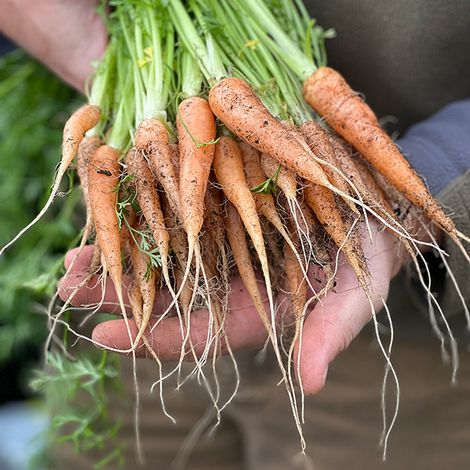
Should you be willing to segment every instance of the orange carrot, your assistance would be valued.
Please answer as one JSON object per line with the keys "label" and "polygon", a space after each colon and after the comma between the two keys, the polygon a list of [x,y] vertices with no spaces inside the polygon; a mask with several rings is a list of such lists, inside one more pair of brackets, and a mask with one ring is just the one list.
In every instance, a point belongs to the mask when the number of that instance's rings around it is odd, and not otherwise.
{"label": "orange carrot", "polygon": [[203,98],[193,97],[184,100],[178,107],[177,128],[179,143],[180,159],[179,186],[181,205],[181,218],[188,237],[189,258],[191,257],[204,221],[204,198],[208,182],[211,167],[214,156],[215,147],[212,143],[216,137],[215,120],[207,102]]}
{"label": "orange carrot", "polygon": [[297,181],[295,174],[294,174],[281,165],[281,168],[279,169],[280,164],[266,154],[261,154],[260,159],[260,163],[263,171],[266,177],[269,178],[273,177],[277,172],[276,184],[283,192],[288,199],[296,199]]}
{"label": "orange carrot", "polygon": [[107,270],[113,282],[119,299],[122,304],[122,267],[120,238],[118,218],[116,213],[117,195],[116,188],[120,178],[119,151],[107,145],[102,145],[91,157],[88,169],[89,196],[92,216],[96,231],[96,240],[104,258]]}
{"label": "orange carrot", "polygon": [[84,134],[98,123],[100,115],[100,111],[98,107],[93,105],[84,105],[76,111],[73,114],[65,124],[63,135],[62,152],[62,157],[57,171],[54,180],[50,195],[44,206],[35,218],[26,226],[11,240],[0,250],[0,255],[21,237],[25,233],[41,219],[51,205],[59,189],[62,178],[70,165],[78,150],[79,145],[83,138]]}
{"label": "orange carrot", "polygon": [[101,144],[101,139],[97,136],[92,136],[88,137],[85,137],[79,146],[77,154],[77,173],[80,183],[86,208],[86,221],[82,239],[85,242],[89,237],[93,226],[91,218],[91,211],[88,190],[88,167],[89,161],[93,153],[98,149]]}
{"label": "orange carrot", "polygon": [[[352,194],[351,188],[348,183],[339,173],[335,171],[333,167],[336,167],[336,161],[334,151],[328,134],[321,125],[314,121],[307,121],[299,127],[299,129],[313,153],[319,158],[325,162],[323,169],[331,183],[345,194]],[[358,210],[353,202],[349,200],[345,200],[345,202],[354,213],[359,214]]]}
{"label": "orange carrot", "polygon": [[164,189],[168,197],[174,211],[178,214],[180,205],[178,184],[178,180],[175,173],[175,169],[172,163],[172,156],[169,141],[168,132],[163,123],[157,119],[146,119],[138,127],[135,134],[135,145],[139,150],[143,151],[145,156],[148,160],[150,166],[156,177]]}
{"label": "orange carrot", "polygon": [[170,285],[168,269],[169,247],[169,235],[165,225],[164,216],[160,205],[160,201],[155,180],[142,153],[133,148],[128,153],[126,157],[126,163],[128,167],[129,174],[133,177],[132,181],[135,186],[136,194],[136,198],[143,215],[150,229],[161,257],[162,269],[166,284]]}
{"label": "orange carrot", "polygon": [[139,329],[133,344],[137,345],[143,336],[148,325],[153,311],[156,294],[156,283],[158,279],[155,269],[151,265],[150,258],[144,253],[141,250],[137,243],[141,243],[141,236],[135,235],[136,240],[130,242],[130,248],[131,260],[134,273],[134,277],[139,287],[143,302],[142,309],[142,316],[139,325]]}
{"label": "orange carrot", "polygon": [[241,79],[230,77],[222,80],[210,89],[209,102],[213,112],[230,130],[243,140],[261,152],[265,153],[283,165],[295,174],[300,176],[308,181],[334,189],[320,165],[316,162],[312,153],[297,131],[289,129],[276,119],[262,103],[248,83]]}
{"label": "orange carrot", "polygon": [[312,209],[321,224],[336,244],[344,253],[348,262],[353,269],[363,290],[368,293],[367,275],[368,271],[362,251],[359,246],[353,243],[351,239],[351,226],[345,223],[337,206],[334,194],[325,188],[318,185],[309,184],[304,189],[304,194],[307,205]]}
{"label": "orange carrot", "polygon": [[306,100],[326,121],[333,129],[358,150],[371,165],[375,168],[397,189],[403,194],[415,205],[422,209],[425,215],[440,226],[448,233],[456,236],[457,232],[454,223],[444,212],[437,202],[431,195],[423,182],[412,168],[391,139],[381,127],[375,115],[358,93],[354,92],[339,73],[329,67],[321,67],[307,79],[304,85],[304,95]]}
{"label": "orange carrot", "polygon": [[224,218],[227,235],[234,259],[238,268],[238,272],[249,294],[254,306],[269,335],[271,331],[268,315],[265,308],[253,266],[246,238],[244,226],[237,210],[233,204],[228,203],[226,217]]}
{"label": "orange carrot", "polygon": [[236,141],[228,137],[221,137],[216,149],[214,160],[214,168],[216,177],[229,201],[236,207],[245,226],[251,238],[264,270],[268,274],[268,265],[262,231],[253,194],[250,190],[247,183],[244,172],[242,156],[240,149]]}

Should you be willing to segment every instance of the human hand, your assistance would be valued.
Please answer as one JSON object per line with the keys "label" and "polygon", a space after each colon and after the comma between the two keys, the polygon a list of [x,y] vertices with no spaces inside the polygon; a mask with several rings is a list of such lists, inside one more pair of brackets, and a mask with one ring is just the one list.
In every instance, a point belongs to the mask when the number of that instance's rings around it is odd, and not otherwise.
{"label": "human hand", "polygon": [[[340,258],[336,279],[336,287],[312,308],[304,323],[300,364],[301,381],[305,392],[311,394],[319,392],[323,387],[329,365],[334,358],[346,348],[371,318],[372,314],[370,303],[358,285],[355,275],[344,259]],[[373,223],[373,242],[364,235],[364,252],[368,262],[372,281],[372,299],[375,310],[379,311],[387,297],[390,281],[400,269],[403,260],[397,255],[397,240],[386,231],[379,231],[377,225]],[[267,337],[266,332],[241,281],[238,277],[233,280],[229,314],[226,324],[227,340],[233,350],[262,347]],[[163,320],[149,335],[151,345],[162,360],[174,361],[179,359],[182,345],[179,319],[170,317]],[[100,344],[117,349],[128,350],[130,346],[128,335],[124,320],[118,319],[101,323],[95,327],[92,338]],[[66,298],[86,275],[92,253],[91,247],[87,247],[76,261],[68,277],[62,281],[60,291],[62,299]],[[191,337],[197,353],[202,353],[207,335],[208,313],[205,309],[191,313]],[[93,278],[88,285],[77,293],[72,301],[72,305],[97,304],[102,298],[102,287]],[[116,306],[116,298],[112,283],[108,281],[105,291],[103,309],[109,311]],[[155,315],[164,311],[170,300],[169,294],[162,292],[155,305]],[[75,254],[74,249],[65,258],[68,267]],[[137,356],[146,356],[145,347],[136,350]],[[137,330],[134,323],[130,322],[134,338]],[[124,279],[125,287],[131,279]]]}
{"label": "human hand", "polygon": [[2,4],[0,16],[0,31],[34,56],[58,75],[65,81],[80,91],[84,90],[85,82],[92,72],[92,62],[100,58],[104,51],[107,41],[107,35],[105,26],[96,11],[98,0],[5,0]]}

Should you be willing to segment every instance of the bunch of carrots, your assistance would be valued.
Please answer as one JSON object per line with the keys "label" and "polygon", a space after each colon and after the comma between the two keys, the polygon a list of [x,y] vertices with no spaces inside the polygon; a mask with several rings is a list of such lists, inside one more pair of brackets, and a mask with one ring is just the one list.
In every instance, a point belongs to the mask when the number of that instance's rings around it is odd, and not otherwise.
{"label": "bunch of carrots", "polygon": [[[369,299],[372,294],[370,274],[362,248],[363,227],[371,216],[396,237],[417,267],[421,244],[432,245],[442,257],[446,256],[435,242],[412,236],[398,209],[403,208],[423,225],[432,241],[432,226],[438,226],[466,253],[460,240],[469,240],[457,229],[379,123],[374,113],[338,72],[326,66],[324,40],[332,35],[311,21],[300,0],[153,0],[127,2],[114,0],[106,20],[110,31],[109,46],[90,83],[89,103],[77,110],[65,125],[61,160],[48,203],[38,216],[20,235],[40,219],[58,193],[60,182],[74,160],[85,202],[87,217],[80,248],[91,242],[95,247],[89,278],[97,273],[111,277],[128,330],[132,353],[144,346],[160,367],[160,387],[164,380],[160,360],[148,341],[155,299],[164,288],[172,299],[166,311],[152,322],[152,329],[169,315],[178,317],[183,345],[179,365],[188,354],[195,360],[194,372],[204,375],[203,364],[226,352],[236,361],[225,334],[231,278],[240,276],[267,331],[289,396],[300,433],[301,427],[291,368],[295,347],[301,336],[302,324],[312,302],[318,302],[334,285],[338,252],[342,252],[357,277],[359,287]],[[290,348],[282,348],[276,324],[277,297],[288,291],[294,327]],[[191,313],[200,308],[208,309],[208,332],[204,346],[191,344]],[[138,331],[133,337],[124,302],[122,280],[124,272],[134,279],[128,291],[131,312]],[[313,262],[322,273],[321,287],[307,273]],[[69,306],[70,299],[51,318],[54,326]],[[219,411],[218,392],[209,390]]]}

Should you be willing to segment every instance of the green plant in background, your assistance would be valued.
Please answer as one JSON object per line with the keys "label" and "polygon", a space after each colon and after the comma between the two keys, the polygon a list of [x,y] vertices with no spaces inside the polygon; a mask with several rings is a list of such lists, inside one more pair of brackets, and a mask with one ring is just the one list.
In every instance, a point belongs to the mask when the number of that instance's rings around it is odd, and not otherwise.
{"label": "green plant in background", "polygon": [[50,444],[70,442],[76,452],[93,452],[96,458],[94,467],[98,469],[111,465],[115,466],[123,463],[122,447],[115,444],[114,439],[120,430],[121,424],[114,416],[110,416],[108,410],[111,395],[115,401],[123,396],[117,379],[119,375],[119,360],[117,356],[109,356],[107,352],[91,351],[87,356],[75,361],[70,361],[61,353],[51,353],[48,358],[48,365],[46,370],[37,372],[35,377],[31,384],[34,390],[41,392],[46,397],[52,416],[49,438]]}
{"label": "green plant in background", "polygon": [[[38,212],[48,192],[56,164],[59,159],[62,127],[71,110],[78,106],[80,99],[76,93],[63,84],[39,64],[29,58],[21,51],[17,50],[0,59],[0,198],[3,202],[0,208],[1,229],[0,234],[0,245],[4,244]],[[39,302],[44,303],[52,293],[61,270],[63,254],[76,236],[80,221],[77,210],[80,194],[72,191],[66,198],[58,198],[49,214],[32,230],[9,250],[0,260],[0,364],[18,353],[26,346],[41,344],[46,336],[45,319],[37,313]]]}
{"label": "green plant in background", "polygon": [[[3,202],[0,211],[0,246],[5,243],[35,216],[48,196],[56,165],[59,160],[63,126],[68,117],[84,99],[19,49],[0,58],[0,198]],[[80,198],[80,191],[69,191],[73,184],[73,172],[63,187],[66,197],[57,197],[52,207],[41,221],[12,247],[0,260],[0,367],[25,356],[25,351],[34,348],[39,351],[47,336],[45,305],[54,293],[59,277],[64,273],[63,264],[64,253],[75,244],[84,220],[84,212]],[[77,452],[94,452],[96,469],[111,465],[115,468],[122,460],[121,448],[111,445],[120,428],[120,423],[108,414],[108,393],[111,387],[114,393],[119,383],[118,359],[91,348],[80,352],[80,358],[70,358],[56,352],[49,353],[45,370],[35,372],[32,389],[45,396],[48,409],[52,416],[47,440],[48,444],[70,442]],[[24,376],[30,381],[32,375],[30,358],[21,362]]]}

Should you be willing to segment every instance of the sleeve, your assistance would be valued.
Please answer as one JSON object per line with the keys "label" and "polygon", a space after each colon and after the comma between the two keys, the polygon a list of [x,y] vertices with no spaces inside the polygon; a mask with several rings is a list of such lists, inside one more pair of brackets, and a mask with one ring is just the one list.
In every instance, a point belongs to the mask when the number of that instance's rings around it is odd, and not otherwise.
{"label": "sleeve", "polygon": [[[470,237],[470,98],[450,104],[429,119],[410,128],[403,138],[396,142],[415,169],[426,182],[431,192],[441,203],[445,210],[453,219],[459,231]],[[449,255],[448,260],[449,266],[460,288],[465,300],[470,304],[470,264],[456,245],[447,236],[444,242],[444,248]],[[461,301],[450,276],[446,273],[439,300],[445,312],[451,315],[463,311]],[[467,252],[470,253],[470,244],[464,241],[463,244]]]}

